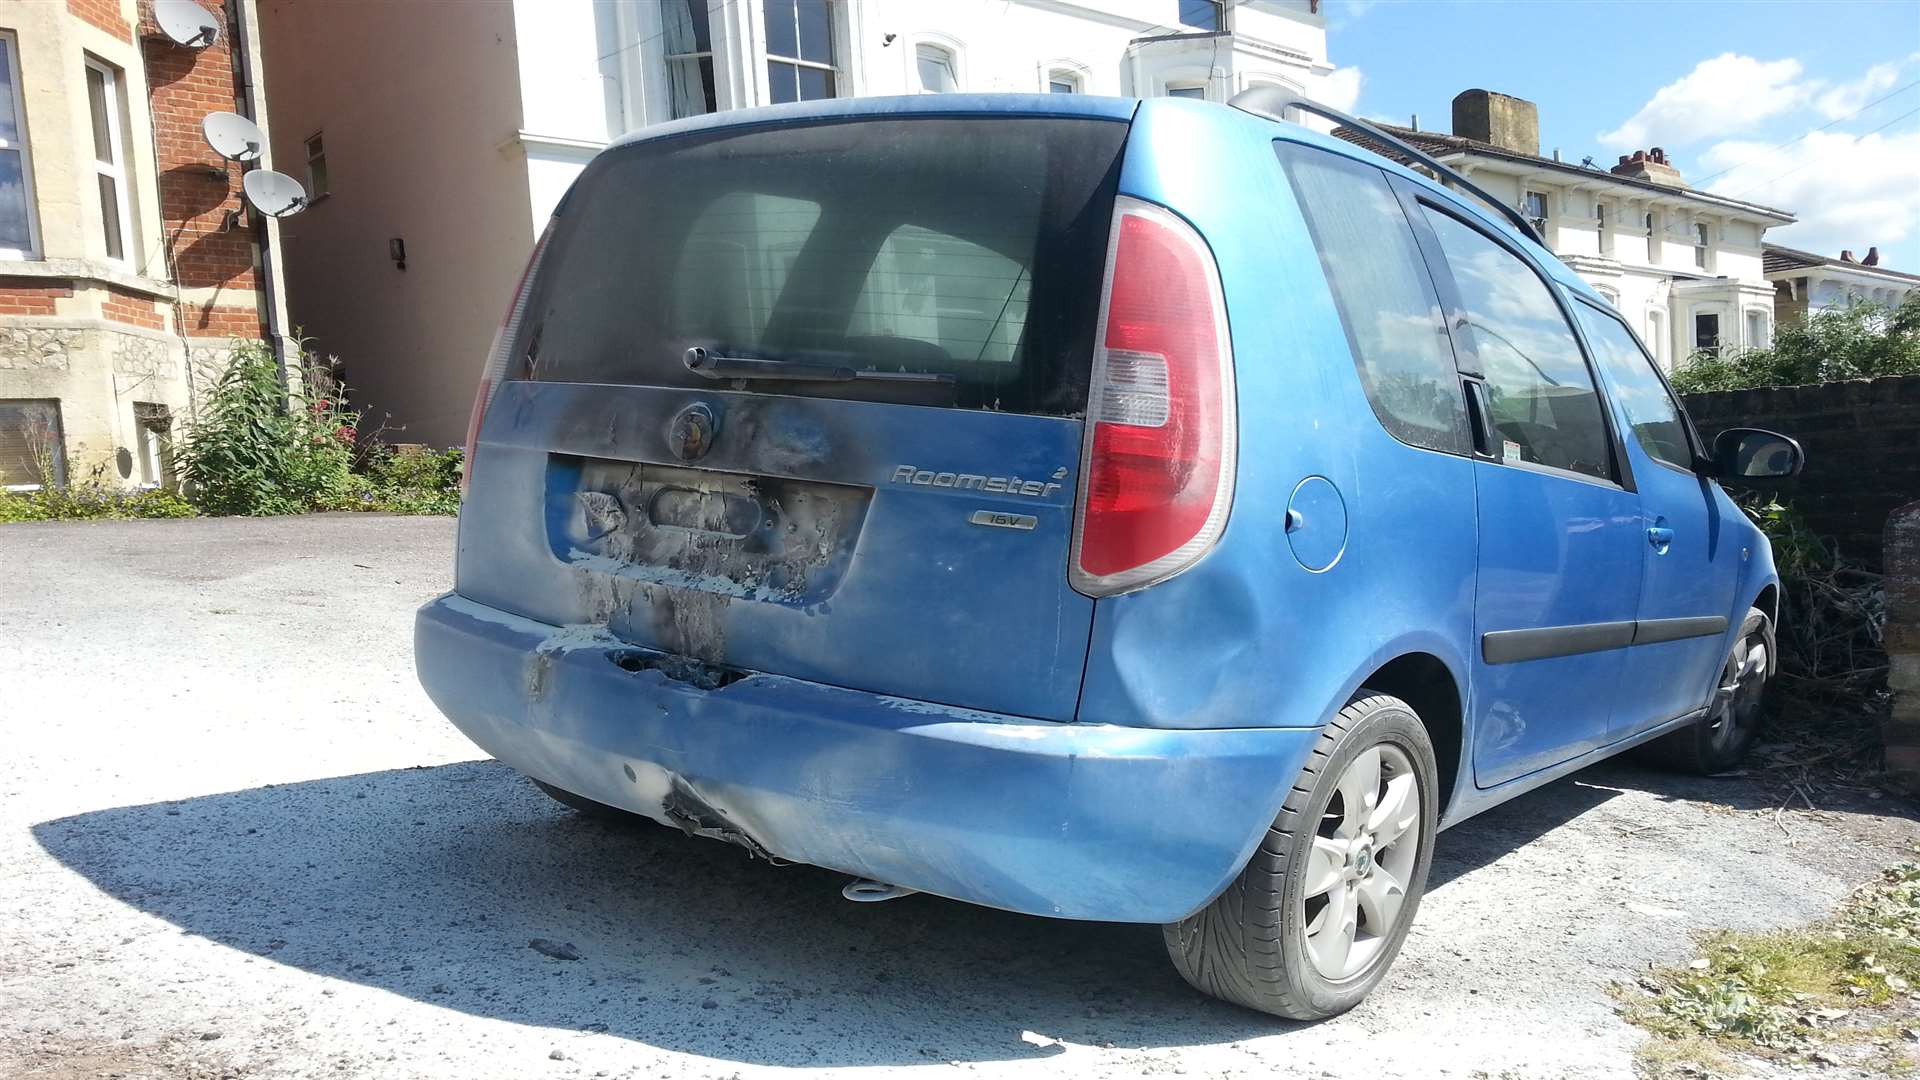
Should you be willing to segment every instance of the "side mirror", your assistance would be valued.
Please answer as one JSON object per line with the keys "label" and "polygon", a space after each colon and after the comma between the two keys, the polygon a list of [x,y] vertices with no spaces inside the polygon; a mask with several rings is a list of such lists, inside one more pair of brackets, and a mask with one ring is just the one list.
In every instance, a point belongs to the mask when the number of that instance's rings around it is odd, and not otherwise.
{"label": "side mirror", "polygon": [[1805,454],[1798,442],[1788,436],[1758,428],[1731,428],[1720,432],[1713,441],[1712,458],[1715,477],[1737,483],[1786,479],[1798,474],[1804,466]]}

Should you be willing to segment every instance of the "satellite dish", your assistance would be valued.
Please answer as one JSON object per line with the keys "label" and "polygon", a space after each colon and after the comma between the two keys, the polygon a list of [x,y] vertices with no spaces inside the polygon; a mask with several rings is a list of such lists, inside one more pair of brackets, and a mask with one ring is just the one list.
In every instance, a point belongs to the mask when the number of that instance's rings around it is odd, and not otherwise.
{"label": "satellite dish", "polygon": [[217,111],[206,114],[202,125],[204,137],[209,145],[223,157],[236,162],[252,162],[261,158],[265,140],[264,132],[248,118],[232,112]]}
{"label": "satellite dish", "polygon": [[307,196],[304,188],[298,180],[285,174],[268,170],[256,169],[246,173],[242,181],[243,191],[249,203],[258,211],[272,218],[289,217],[303,210],[307,203]]}
{"label": "satellite dish", "polygon": [[178,45],[199,49],[215,44],[221,34],[221,19],[193,0],[154,0],[153,11],[155,21],[163,34]]}

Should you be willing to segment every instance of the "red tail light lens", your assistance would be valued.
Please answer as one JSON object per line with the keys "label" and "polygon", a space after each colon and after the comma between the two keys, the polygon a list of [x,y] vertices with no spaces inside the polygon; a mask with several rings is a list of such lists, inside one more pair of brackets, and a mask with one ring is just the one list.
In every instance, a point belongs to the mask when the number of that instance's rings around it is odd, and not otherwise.
{"label": "red tail light lens", "polygon": [[468,489],[473,475],[478,436],[495,391],[501,382],[509,376],[509,354],[513,348],[528,304],[530,288],[554,227],[551,220],[540,236],[524,267],[505,314],[492,341],[472,405],[464,450],[461,487],[463,493]]}
{"label": "red tail light lens", "polygon": [[1161,207],[1123,197],[1117,203],[1110,242],[1099,343],[1095,352],[1070,580],[1076,589],[1093,597],[1125,592],[1159,582],[1193,565],[1223,533],[1232,500],[1237,443],[1232,359],[1223,296],[1215,261],[1204,241],[1185,221]]}

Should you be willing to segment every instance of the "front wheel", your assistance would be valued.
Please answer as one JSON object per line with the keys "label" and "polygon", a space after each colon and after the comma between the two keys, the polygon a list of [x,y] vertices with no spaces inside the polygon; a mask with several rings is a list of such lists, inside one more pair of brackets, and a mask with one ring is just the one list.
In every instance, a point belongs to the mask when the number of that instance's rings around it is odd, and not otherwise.
{"label": "front wheel", "polygon": [[1403,943],[1422,895],[1429,868],[1437,815],[1437,769],[1430,739],[1418,715],[1399,698],[1371,694],[1353,701],[1327,726],[1279,814],[1246,867],[1224,893],[1201,911],[1162,929],[1169,954],[1183,978],[1204,993],[1260,1011],[1298,1020],[1322,1019],[1351,1009],[1379,983]]}
{"label": "front wheel", "polygon": [[1680,771],[1710,775],[1734,770],[1751,748],[1762,726],[1764,692],[1774,664],[1774,635],[1766,614],[1757,607],[1749,610],[1719,673],[1712,700],[1703,719],[1648,744],[1648,753],[1655,761]]}

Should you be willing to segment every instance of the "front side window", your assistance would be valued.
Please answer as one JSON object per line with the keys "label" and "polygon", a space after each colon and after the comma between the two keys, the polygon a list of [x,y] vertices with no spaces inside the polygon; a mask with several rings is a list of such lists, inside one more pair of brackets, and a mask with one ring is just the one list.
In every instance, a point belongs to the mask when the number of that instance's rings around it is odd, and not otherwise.
{"label": "front side window", "polygon": [[125,160],[121,127],[122,99],[120,70],[88,56],[85,62],[85,75],[92,130],[93,167],[102,221],[104,247],[108,259],[125,262],[130,231]]}
{"label": "front side window", "polygon": [[916,47],[916,59],[920,90],[925,93],[952,93],[958,90],[957,66],[954,55],[949,49],[933,44],[921,44]]}
{"label": "front side window", "polygon": [[1496,459],[1512,464],[1531,464],[1604,479],[1611,479],[1609,441],[1597,391],[1576,339],[1546,283],[1524,261],[1480,231],[1430,206],[1426,211],[1455,282],[1468,323],[1466,334],[1477,356],[1488,391]]}
{"label": "front side window", "polygon": [[64,486],[66,478],[60,404],[57,399],[0,399],[0,487]]}
{"label": "front side window", "polygon": [[1283,143],[1276,147],[1304,214],[1372,408],[1387,431],[1405,443],[1437,450],[1464,453],[1467,442],[1460,382],[1439,305],[1406,216],[1381,170],[1316,150]]}
{"label": "front side window", "polygon": [[1636,441],[1651,458],[1684,469],[1692,469],[1693,453],[1686,435],[1684,416],[1648,356],[1624,324],[1585,303],[1575,303],[1573,307],[1600,364],[1606,369],[1614,388],[1613,398],[1623,412]]}
{"label": "front side window", "polygon": [[1204,31],[1224,31],[1224,6],[1221,0],[1178,0],[1178,21],[1184,27]]}
{"label": "front side window", "polygon": [[717,107],[708,0],[664,0],[662,11],[671,116],[676,119],[715,112]]}
{"label": "front side window", "polygon": [[830,0],[763,0],[763,7],[770,95],[773,104],[831,98],[837,96],[837,72],[835,66],[833,12]]}
{"label": "front side window", "polygon": [[31,169],[20,89],[16,38],[10,33],[0,34],[0,101],[0,258],[37,258],[37,240]]}

